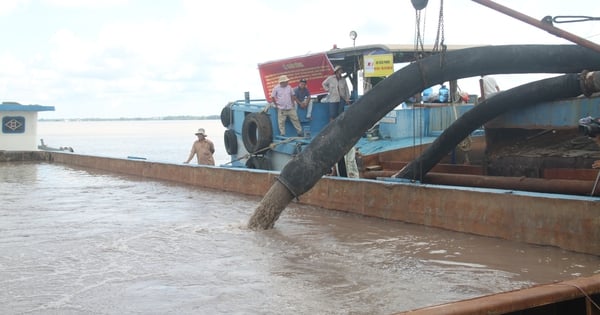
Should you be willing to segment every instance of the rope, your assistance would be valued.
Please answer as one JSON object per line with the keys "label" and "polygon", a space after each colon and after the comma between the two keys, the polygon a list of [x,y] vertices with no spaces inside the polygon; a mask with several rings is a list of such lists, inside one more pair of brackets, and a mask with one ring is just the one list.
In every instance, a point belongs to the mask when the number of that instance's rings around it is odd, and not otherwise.
{"label": "rope", "polygon": [[562,285],[571,286],[579,290],[585,297],[590,303],[592,305],[597,309],[595,310],[600,310],[600,307],[581,287],[575,284],[567,283],[558,283],[555,285]]}
{"label": "rope", "polygon": [[591,196],[593,196],[596,190],[597,185],[600,179],[600,170],[599,170],[591,192],[590,195]]}

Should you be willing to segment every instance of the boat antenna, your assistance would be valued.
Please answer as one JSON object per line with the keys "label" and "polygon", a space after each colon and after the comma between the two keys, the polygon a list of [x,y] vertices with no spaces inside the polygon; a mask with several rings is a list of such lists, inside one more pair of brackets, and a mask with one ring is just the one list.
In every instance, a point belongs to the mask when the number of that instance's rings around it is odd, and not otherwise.
{"label": "boat antenna", "polygon": [[353,65],[351,81],[352,83],[352,96],[355,100],[356,98],[355,92],[356,94],[358,89],[357,85],[358,83],[357,74],[357,62],[359,62],[356,53],[355,45],[357,36],[357,32],[353,30],[348,34],[350,38],[353,42]]}

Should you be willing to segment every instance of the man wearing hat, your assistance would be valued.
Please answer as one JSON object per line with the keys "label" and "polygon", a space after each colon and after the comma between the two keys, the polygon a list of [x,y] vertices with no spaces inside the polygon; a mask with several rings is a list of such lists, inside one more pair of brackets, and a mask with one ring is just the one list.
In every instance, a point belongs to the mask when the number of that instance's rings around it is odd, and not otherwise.
{"label": "man wearing hat", "polygon": [[294,90],[294,95],[296,104],[302,108],[307,110],[306,117],[309,121],[311,119],[312,109],[312,104],[310,91],[307,87],[307,79],[300,79],[298,86]]}
{"label": "man wearing hat", "polygon": [[285,136],[285,123],[288,117],[296,130],[298,136],[303,136],[301,125],[299,121],[295,106],[295,98],[293,90],[289,84],[289,78],[285,75],[280,75],[278,82],[279,84],[274,87],[271,94],[273,105],[277,108],[278,118],[278,127],[281,136]]}
{"label": "man wearing hat", "polygon": [[[329,111],[330,121],[334,120],[339,115],[344,111],[344,104],[350,104],[350,92],[346,80],[347,79],[341,75],[344,73],[343,69],[340,65],[334,66],[334,74],[325,79],[322,83],[323,88],[328,92],[327,101],[329,104]],[[335,171],[338,175],[346,177],[358,177],[358,168],[356,164],[355,153],[355,149],[353,146],[345,155],[345,156],[336,163],[334,167]]]}
{"label": "man wearing hat", "polygon": [[184,163],[188,164],[193,158],[195,154],[197,157],[198,164],[207,165],[216,165],[212,154],[215,152],[214,145],[212,141],[206,138],[206,134],[204,129],[200,128],[195,134],[198,138],[193,144],[191,151],[188,158]]}
{"label": "man wearing hat", "polygon": [[329,103],[329,111],[330,121],[334,119],[344,111],[344,104],[350,104],[350,94],[348,86],[346,80],[342,75],[344,71],[341,66],[337,65],[334,69],[334,74],[325,79],[322,83],[323,88],[328,92],[327,102]]}

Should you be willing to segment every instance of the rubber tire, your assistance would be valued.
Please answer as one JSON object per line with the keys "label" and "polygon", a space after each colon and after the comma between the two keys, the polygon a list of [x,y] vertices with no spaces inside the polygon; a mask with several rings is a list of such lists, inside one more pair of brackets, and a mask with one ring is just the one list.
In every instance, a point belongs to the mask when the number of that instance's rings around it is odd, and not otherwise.
{"label": "rubber tire", "polygon": [[265,156],[252,156],[247,160],[246,165],[246,167],[252,169],[272,170],[271,169],[271,164],[269,159]]}
{"label": "rubber tire", "polygon": [[233,116],[232,114],[231,103],[228,103],[222,110],[220,116],[221,121],[223,126],[227,128],[228,127],[233,123],[233,119],[232,121]]}
{"label": "rubber tire", "polygon": [[249,153],[253,154],[269,146],[273,139],[273,132],[270,117],[265,113],[261,112],[259,113],[250,113],[245,117],[242,128],[242,138],[244,146]]}
{"label": "rubber tire", "polygon": [[238,147],[237,138],[234,130],[230,129],[229,129],[224,132],[224,142],[226,151],[229,155],[233,155],[237,154],[238,150]]}

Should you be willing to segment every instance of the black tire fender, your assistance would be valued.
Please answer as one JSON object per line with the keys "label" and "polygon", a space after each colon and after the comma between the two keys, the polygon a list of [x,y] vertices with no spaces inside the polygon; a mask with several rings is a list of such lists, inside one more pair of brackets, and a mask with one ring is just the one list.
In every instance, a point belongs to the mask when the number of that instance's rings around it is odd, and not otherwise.
{"label": "black tire fender", "polygon": [[233,155],[237,154],[238,150],[238,147],[237,138],[234,130],[230,129],[229,129],[224,132],[224,142],[226,151],[229,155]]}
{"label": "black tire fender", "polygon": [[247,161],[245,166],[251,169],[254,169],[271,170],[271,163],[269,159],[265,156],[257,155],[253,156],[251,156]]}
{"label": "black tire fender", "polygon": [[232,103],[228,103],[222,110],[220,116],[221,121],[224,127],[229,127],[229,125],[233,123],[233,115],[231,107]]}
{"label": "black tire fender", "polygon": [[249,153],[255,153],[267,147],[271,144],[273,137],[273,130],[269,116],[266,113],[261,112],[257,113],[250,113],[245,117],[242,128],[242,138],[244,146]]}

